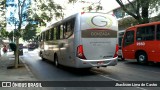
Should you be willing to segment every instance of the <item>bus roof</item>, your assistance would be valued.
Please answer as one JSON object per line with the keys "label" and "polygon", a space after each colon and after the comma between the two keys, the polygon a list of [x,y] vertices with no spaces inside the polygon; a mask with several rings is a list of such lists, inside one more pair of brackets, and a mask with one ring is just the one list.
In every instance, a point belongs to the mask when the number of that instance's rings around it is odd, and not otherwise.
{"label": "bus roof", "polygon": [[129,28],[126,29],[128,30],[134,28],[140,27],[153,25],[158,24],[160,24],[160,21],[156,22],[153,22],[142,24],[137,25],[129,27]]}
{"label": "bus roof", "polygon": [[[41,32],[41,33],[47,31],[49,29],[50,29],[55,26],[59,25],[64,22],[66,22],[66,21],[75,17],[79,14],[81,14],[81,15],[85,13],[101,13],[106,14],[108,13],[98,12],[79,12],[81,13],[76,13],[63,19],[63,20],[58,21],[47,27],[42,31]],[[108,15],[110,15],[109,13]]]}
{"label": "bus roof", "polygon": [[75,13],[77,14],[74,14],[62,20],[56,22],[45,28],[46,29],[41,32],[41,33],[46,31],[54,26],[58,25],[74,17],[79,13]]}

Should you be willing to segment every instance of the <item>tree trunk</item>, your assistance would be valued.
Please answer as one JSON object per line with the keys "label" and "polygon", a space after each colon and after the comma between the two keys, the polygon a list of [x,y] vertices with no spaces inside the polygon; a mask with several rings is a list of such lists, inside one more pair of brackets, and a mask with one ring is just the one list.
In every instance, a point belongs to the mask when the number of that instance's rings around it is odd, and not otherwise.
{"label": "tree trunk", "polygon": [[144,0],[141,2],[143,3],[142,6],[142,19],[143,17],[142,23],[149,23],[149,11],[148,13],[149,5],[149,0],[144,1]]}
{"label": "tree trunk", "polygon": [[20,37],[16,36],[16,43],[17,47],[16,45],[15,58],[15,68],[18,68],[19,56],[19,38]]}

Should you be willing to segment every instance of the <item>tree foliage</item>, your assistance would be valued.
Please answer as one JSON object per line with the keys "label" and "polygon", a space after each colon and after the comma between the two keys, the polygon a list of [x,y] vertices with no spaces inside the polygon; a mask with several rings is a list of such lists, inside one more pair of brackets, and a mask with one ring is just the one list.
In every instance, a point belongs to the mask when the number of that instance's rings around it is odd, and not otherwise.
{"label": "tree foliage", "polygon": [[8,32],[3,28],[0,30],[0,34],[1,38],[7,38],[9,34],[9,32]]}
{"label": "tree foliage", "polygon": [[36,37],[37,31],[36,29],[37,25],[30,23],[25,27],[25,30],[23,30],[23,40],[26,41],[32,40],[32,39]]}
{"label": "tree foliage", "polygon": [[1,30],[4,29],[5,29],[6,25],[6,20],[5,16],[7,15],[5,15],[6,11],[6,7],[5,9],[6,5],[6,2],[5,4],[6,0],[0,0],[0,26]]}
{"label": "tree foliage", "polygon": [[100,10],[104,9],[103,8],[101,4],[101,0],[97,0],[96,2],[92,2],[92,1],[89,2],[85,0],[68,0],[69,3],[75,3],[80,2],[78,3],[86,4],[87,2],[88,6],[86,6],[82,7],[82,10],[88,12],[94,11],[97,12]]}
{"label": "tree foliage", "polygon": [[59,18],[63,18],[63,10],[62,6],[59,5],[54,2],[54,0],[32,0],[34,1],[30,7],[29,11],[28,9],[29,19],[30,21],[34,21],[38,22],[39,25],[46,25],[47,22],[49,22],[54,18],[58,19]]}

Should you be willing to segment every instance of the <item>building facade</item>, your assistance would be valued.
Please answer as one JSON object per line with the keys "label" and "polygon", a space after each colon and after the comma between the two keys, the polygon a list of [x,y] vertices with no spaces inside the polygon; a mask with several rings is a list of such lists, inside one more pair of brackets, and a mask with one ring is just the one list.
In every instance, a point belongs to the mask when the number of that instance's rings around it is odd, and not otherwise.
{"label": "building facade", "polygon": [[[108,13],[111,13],[115,15],[117,17],[119,25],[119,30],[124,30],[129,27],[137,24],[137,22],[134,18],[129,15],[124,11],[123,10],[121,7],[117,7],[119,8],[114,9]],[[150,7],[149,8],[149,14],[150,22],[156,21],[160,21],[160,7],[158,3],[153,7],[154,6]],[[127,9],[132,12],[134,12],[134,11],[130,3],[129,3],[127,4],[126,5]],[[136,2],[134,1],[131,3],[136,4]]]}

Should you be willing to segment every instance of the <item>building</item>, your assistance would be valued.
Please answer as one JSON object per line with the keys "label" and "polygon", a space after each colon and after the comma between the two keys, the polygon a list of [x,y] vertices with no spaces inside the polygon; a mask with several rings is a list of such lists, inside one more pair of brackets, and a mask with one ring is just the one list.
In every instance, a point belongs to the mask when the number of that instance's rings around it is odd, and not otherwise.
{"label": "building", "polygon": [[[136,20],[125,12],[123,11],[121,7],[117,7],[119,8],[116,8],[112,10],[109,12],[107,13],[113,14],[117,17],[119,25],[119,30],[124,30],[129,27],[137,24]],[[149,12],[150,22],[155,21],[160,21],[160,5],[159,7],[158,3],[153,7],[149,7]],[[126,4],[127,9],[129,9],[129,10],[134,12],[131,5],[130,4],[129,2],[128,4]],[[136,2],[136,0],[132,1],[133,4],[137,3]]]}

